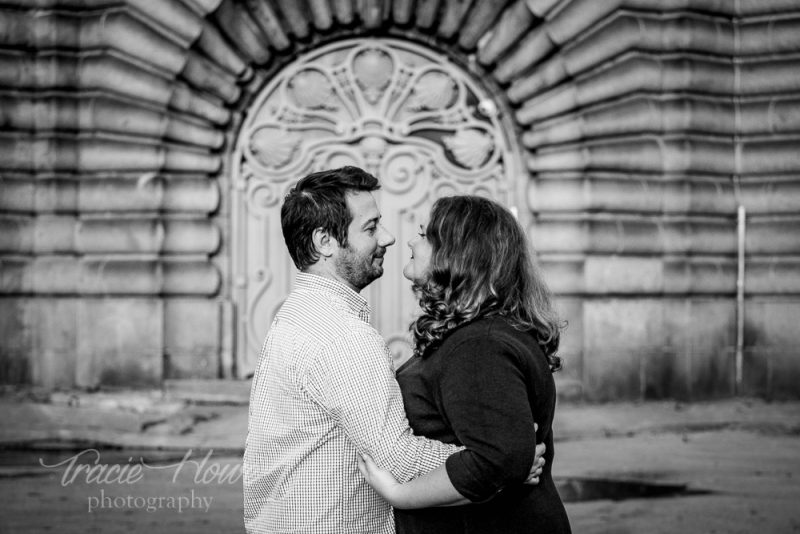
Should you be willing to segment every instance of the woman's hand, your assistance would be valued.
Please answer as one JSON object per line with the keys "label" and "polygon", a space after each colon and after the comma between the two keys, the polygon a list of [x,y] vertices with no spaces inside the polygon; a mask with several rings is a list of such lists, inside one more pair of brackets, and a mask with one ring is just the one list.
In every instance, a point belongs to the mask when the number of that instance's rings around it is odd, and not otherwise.
{"label": "woman's hand", "polygon": [[535,457],[528,476],[524,483],[528,485],[538,485],[545,463],[544,454],[547,447],[542,443],[536,445],[535,450]]}
{"label": "woman's hand", "polygon": [[358,458],[358,469],[369,485],[385,500],[394,506],[395,497],[401,490],[402,486],[393,476],[389,471],[378,466],[368,454],[361,454]]}

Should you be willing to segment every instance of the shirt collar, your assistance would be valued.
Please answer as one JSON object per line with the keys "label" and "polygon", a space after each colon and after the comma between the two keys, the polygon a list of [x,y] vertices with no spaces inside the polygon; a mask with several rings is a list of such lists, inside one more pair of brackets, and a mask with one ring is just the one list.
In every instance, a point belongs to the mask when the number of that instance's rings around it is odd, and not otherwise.
{"label": "shirt collar", "polygon": [[343,301],[349,309],[365,322],[370,323],[371,310],[365,298],[344,284],[333,279],[304,272],[298,272],[296,278],[295,284],[297,289],[303,289],[318,292],[323,292]]}

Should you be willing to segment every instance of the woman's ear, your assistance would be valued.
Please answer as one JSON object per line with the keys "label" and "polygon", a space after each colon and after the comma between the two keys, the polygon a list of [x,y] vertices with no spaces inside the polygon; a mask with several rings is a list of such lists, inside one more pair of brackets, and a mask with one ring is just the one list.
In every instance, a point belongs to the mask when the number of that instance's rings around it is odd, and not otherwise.
{"label": "woman's ear", "polygon": [[312,241],[317,252],[323,257],[331,257],[338,246],[338,242],[329,232],[320,227],[314,230],[312,234]]}

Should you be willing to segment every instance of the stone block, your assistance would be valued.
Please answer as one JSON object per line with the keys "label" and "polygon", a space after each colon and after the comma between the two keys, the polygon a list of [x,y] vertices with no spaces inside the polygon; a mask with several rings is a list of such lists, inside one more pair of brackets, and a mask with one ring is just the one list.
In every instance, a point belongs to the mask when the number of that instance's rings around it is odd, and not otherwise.
{"label": "stone block", "polygon": [[646,215],[621,215],[611,218],[604,215],[591,215],[580,214],[567,216],[543,215],[529,228],[535,248],[543,253],[590,253],[640,255],[683,254],[715,254],[722,255],[734,253],[737,249],[735,221],[720,217],[697,217],[693,216],[669,217]]}
{"label": "stone block", "polygon": [[800,301],[792,302],[779,302],[770,303],[765,306],[768,328],[767,332],[772,341],[772,349],[769,353],[770,368],[772,372],[768,390],[769,398],[780,399],[797,399],[800,395],[800,351],[797,344],[798,326],[798,317],[800,317]]}
{"label": "stone block", "polygon": [[686,356],[680,348],[672,345],[666,345],[660,348],[654,348],[642,352],[643,364],[642,376],[644,381],[643,388],[643,400],[660,400],[674,398],[685,400],[689,398],[686,380]]}
{"label": "stone block", "polygon": [[584,380],[588,399],[600,401],[630,399],[649,400],[670,398],[697,400],[730,396],[734,393],[735,301],[726,298],[692,299],[647,298],[643,299],[617,299],[586,301],[584,305]]}
{"label": "stone block", "polygon": [[2,298],[0,302],[0,344],[0,384],[27,384],[31,382],[31,367],[29,357],[33,349],[33,326],[30,319],[31,315],[30,305],[27,300],[18,298]]}
{"label": "stone block", "polygon": [[603,299],[584,302],[584,380],[589,400],[601,401],[631,399],[641,399],[643,392],[643,374],[646,355],[662,349],[663,341],[663,304],[657,299]]}
{"label": "stone block", "polygon": [[743,350],[742,373],[742,380],[738,387],[738,391],[740,395],[751,397],[769,398],[772,388],[772,380],[774,373],[772,366],[773,356],[770,352],[770,347],[750,346],[746,346]]}
{"label": "stone block", "polygon": [[690,378],[690,394],[693,401],[731,396],[734,392],[736,329],[736,302],[732,295],[730,298],[702,299],[691,299],[686,326],[685,336],[689,345],[688,350],[691,357]]}
{"label": "stone block", "polygon": [[82,387],[113,386],[139,387],[160,385],[163,374],[163,324],[163,302],[158,299],[121,298],[117,299],[85,299],[78,303],[78,360],[76,368],[76,384]]}
{"label": "stone block", "polygon": [[572,255],[565,257],[553,254],[554,255],[540,255],[538,261],[542,272],[551,290],[556,294],[580,294],[585,291],[584,276],[584,268],[585,262],[583,257]]}
{"label": "stone block", "polygon": [[77,359],[77,316],[78,300],[73,298],[40,298],[35,300],[35,319],[34,344],[36,348],[30,355],[33,372],[33,383],[46,388],[69,388],[75,385]]}
{"label": "stone block", "polygon": [[665,285],[663,260],[659,257],[650,257],[598,256],[594,255],[586,257],[585,272],[585,289],[593,291],[601,291],[605,293],[654,293],[662,291]]}
{"label": "stone block", "polygon": [[561,320],[566,322],[566,328],[562,330],[558,354],[562,359],[563,369],[557,374],[560,378],[582,382],[584,365],[583,358],[583,304],[581,299],[575,298],[560,297],[555,300],[555,306]]}
{"label": "stone block", "polygon": [[798,398],[800,393],[800,351],[797,346],[797,340],[800,312],[800,298],[773,297],[769,299],[748,300],[745,310],[745,345],[746,349],[743,364],[743,373],[742,388],[744,394],[762,396],[781,399],[786,398]]}
{"label": "stone block", "polygon": [[209,403],[222,404],[247,405],[249,401],[251,386],[251,380],[211,379],[195,379],[185,378],[176,380],[164,379],[164,391],[167,399],[177,399],[195,404]]}
{"label": "stone block", "polygon": [[[688,397],[687,360],[687,349],[685,341],[687,314],[691,304],[683,299],[661,299],[656,301],[662,308],[658,333],[641,349],[642,367],[641,374],[642,382],[641,386],[643,399],[647,400]],[[652,321],[658,321],[658,315],[652,311]]]}
{"label": "stone block", "polygon": [[0,261],[0,294],[7,295],[30,292],[32,286],[31,275],[31,271],[28,267],[29,261],[21,258],[2,258]]}
{"label": "stone block", "polygon": [[766,216],[748,218],[746,232],[746,249],[749,254],[800,254],[800,240],[798,236],[800,232],[800,220],[783,216],[772,217]]}
{"label": "stone block", "polygon": [[188,299],[167,299],[164,303],[165,324],[164,337],[165,359],[164,378],[218,378],[220,375],[221,309],[218,301],[207,299]]}

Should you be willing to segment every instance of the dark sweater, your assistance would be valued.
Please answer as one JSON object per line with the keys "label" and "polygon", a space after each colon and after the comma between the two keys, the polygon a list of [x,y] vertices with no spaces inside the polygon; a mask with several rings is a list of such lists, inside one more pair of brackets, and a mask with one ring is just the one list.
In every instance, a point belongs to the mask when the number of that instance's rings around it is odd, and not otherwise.
{"label": "dark sweater", "polygon": [[[467,449],[451,456],[446,463],[447,474],[456,489],[476,504],[415,510],[394,510],[398,534],[502,534],[545,532],[549,534],[569,534],[570,528],[566,513],[551,476],[554,455],[552,425],[556,398],[554,382],[545,357],[531,334],[516,330],[501,318],[476,320],[451,332],[437,349],[421,357],[414,357],[399,368],[397,374],[410,424],[415,433],[445,442],[465,445]],[[532,466],[535,442],[544,442],[547,446],[545,467],[538,486],[522,485]],[[534,421],[540,426],[534,435]]]}

